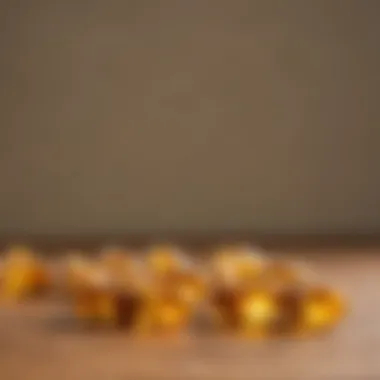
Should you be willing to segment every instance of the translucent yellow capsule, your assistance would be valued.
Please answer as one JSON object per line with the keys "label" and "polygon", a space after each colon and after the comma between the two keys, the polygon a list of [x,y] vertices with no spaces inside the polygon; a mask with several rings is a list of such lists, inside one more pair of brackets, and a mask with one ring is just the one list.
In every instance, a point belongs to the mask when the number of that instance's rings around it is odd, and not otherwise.
{"label": "translucent yellow capsule", "polygon": [[74,312],[78,318],[88,320],[104,320],[113,316],[111,305],[112,303],[110,299],[108,286],[108,279],[106,275],[95,262],[79,257],[72,257],[69,262],[68,271],[68,288],[74,303]]}
{"label": "translucent yellow capsule", "polygon": [[300,267],[297,266],[290,262],[282,260],[269,260],[263,267],[258,280],[261,284],[272,288],[277,287],[282,288],[292,286],[301,283],[303,283],[305,279],[304,274]]}
{"label": "translucent yellow capsule", "polygon": [[35,295],[44,291],[48,290],[51,285],[51,279],[47,269],[43,263],[36,258],[33,251],[23,246],[15,246],[8,251],[3,264],[2,282],[1,291],[3,298],[14,300],[21,299],[25,297]]}
{"label": "translucent yellow capsule", "polygon": [[2,298],[10,300],[18,300],[26,297],[31,293],[31,288],[29,285],[28,272],[28,268],[11,268],[6,270],[3,277],[2,286]]}
{"label": "translucent yellow capsule", "polygon": [[75,251],[76,252],[71,252],[67,260],[66,271],[66,284],[68,291],[72,293],[78,291],[82,289],[88,289],[92,272],[94,268],[94,263],[88,259],[84,258],[81,252]]}
{"label": "translucent yellow capsule", "polygon": [[214,287],[210,292],[210,303],[213,311],[214,321],[217,327],[227,330],[237,330],[241,325],[241,321],[240,306],[242,299],[242,294],[239,289],[227,286],[220,285]]}
{"label": "translucent yellow capsule", "polygon": [[278,310],[278,313],[275,320],[273,321],[272,330],[273,335],[278,336],[286,335],[287,336],[304,336],[303,315],[303,306],[305,298],[305,288],[298,285],[296,286],[289,286],[276,289],[275,299]]}
{"label": "translucent yellow capsule", "polygon": [[268,337],[271,333],[272,327],[278,315],[278,307],[274,295],[266,289],[256,288],[258,289],[250,289],[245,291],[242,295],[239,301],[239,306],[240,324],[239,328],[244,336],[256,338]]}
{"label": "translucent yellow capsule", "polygon": [[194,307],[203,300],[206,292],[206,282],[201,273],[196,270],[196,268],[186,269],[169,272],[164,275],[155,277],[155,286],[161,289],[162,294],[169,295],[174,298],[180,300],[190,307]]}
{"label": "translucent yellow capsule", "polygon": [[238,332],[246,336],[255,337],[260,337],[268,334],[274,319],[277,314],[277,307],[272,289],[261,285],[259,279],[261,276],[266,263],[262,256],[257,255],[254,251],[245,247],[240,247],[226,251],[219,251],[213,260],[214,272],[212,275],[210,300],[216,313],[216,321],[221,327]]}
{"label": "translucent yellow capsule", "polygon": [[230,246],[225,246],[223,247],[216,250],[216,251],[213,255],[210,262],[211,266],[211,270],[216,272],[222,274],[227,271],[228,271],[228,269],[235,266],[236,259],[235,250]]}
{"label": "translucent yellow capsule", "polygon": [[99,302],[100,292],[96,290],[92,289],[85,289],[87,290],[82,289],[77,291],[73,296],[73,304],[74,312],[77,318],[84,320],[96,320],[99,315]]}
{"label": "translucent yellow capsule", "polygon": [[197,305],[203,297],[204,288],[202,283],[194,272],[177,270],[168,272],[159,276],[153,276],[153,281],[150,288],[144,294],[142,312],[139,317],[138,326],[139,330],[145,333],[178,333],[185,330],[189,323],[192,317]]}
{"label": "translucent yellow capsule", "polygon": [[144,306],[143,301],[143,295],[135,291],[124,291],[122,292],[116,292],[114,296],[114,309],[115,313],[114,318],[114,323],[116,327],[131,330],[136,330],[139,323],[140,323],[143,307]]}
{"label": "translucent yellow capsule", "polygon": [[102,250],[100,256],[99,260],[100,264],[104,266],[108,272],[112,275],[117,275],[121,272],[125,272],[131,268],[128,267],[133,266],[134,262],[133,258],[128,251],[122,248],[116,247],[109,247]]}
{"label": "translucent yellow capsule", "polygon": [[252,251],[246,249],[237,252],[235,263],[237,276],[241,281],[255,281],[262,272],[265,265],[265,261],[263,257],[257,254]]}
{"label": "translucent yellow capsule", "polygon": [[162,274],[184,268],[189,265],[189,261],[183,252],[176,247],[171,245],[159,245],[157,246],[153,246],[148,252],[146,260],[149,269],[158,274]]}
{"label": "translucent yellow capsule", "polygon": [[303,327],[307,332],[320,332],[328,330],[332,328],[338,324],[346,314],[346,306],[342,297],[338,292],[331,288],[323,286],[311,287],[305,291],[303,303],[303,311],[302,315]]}
{"label": "translucent yellow capsule", "polygon": [[205,281],[201,276],[194,273],[184,274],[184,275],[178,284],[178,288],[179,296],[183,301],[191,307],[195,307],[204,299],[206,292],[206,285]]}
{"label": "translucent yellow capsule", "polygon": [[138,323],[139,325],[139,330],[145,333],[178,333],[184,330],[189,323],[191,316],[191,311],[186,303],[174,297],[150,297],[146,299],[143,308],[143,312],[140,314]]}
{"label": "translucent yellow capsule", "polygon": [[302,286],[298,285],[284,289],[278,292],[276,300],[279,310],[278,318],[276,322],[274,332],[281,334],[286,334],[301,337],[306,337],[327,331],[337,325],[346,314],[346,306],[340,294],[331,288],[324,286],[316,286],[305,284]]}
{"label": "translucent yellow capsule", "polygon": [[79,256],[71,259],[71,284],[74,313],[81,320],[101,323],[99,324],[131,329],[136,322],[141,308],[142,298],[138,284],[133,281],[135,277],[129,277],[128,274],[134,274],[129,271],[130,267],[126,266],[117,271],[113,271],[114,267],[110,267],[101,260],[85,260]]}
{"label": "translucent yellow capsule", "polygon": [[230,247],[224,248],[216,252],[211,262],[212,270],[217,277],[222,278],[226,281],[232,281],[249,282],[255,280],[261,273],[265,262],[262,256],[260,255],[254,250],[248,247],[242,246]]}
{"label": "translucent yellow capsule", "polygon": [[75,302],[75,311],[78,318],[86,321],[97,322],[103,325],[113,326],[118,328],[127,329],[133,329],[135,325],[137,325],[142,306],[142,299],[137,293],[120,291],[93,289],[93,292],[80,292],[76,295]]}

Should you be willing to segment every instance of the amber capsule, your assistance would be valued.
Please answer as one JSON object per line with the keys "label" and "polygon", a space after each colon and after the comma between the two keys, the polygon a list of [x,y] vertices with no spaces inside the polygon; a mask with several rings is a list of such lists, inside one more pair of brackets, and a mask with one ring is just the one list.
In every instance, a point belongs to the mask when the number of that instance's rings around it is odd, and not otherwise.
{"label": "amber capsule", "polygon": [[130,271],[130,265],[121,266],[115,273],[113,265],[109,266],[102,260],[85,260],[82,258],[77,257],[71,260],[71,285],[74,311],[77,317],[82,320],[88,322],[96,322],[102,325],[114,326],[120,328],[130,329],[137,323],[137,319],[142,305],[142,298],[138,286],[140,283],[134,281],[135,272]]}
{"label": "amber capsule", "polygon": [[124,268],[124,271],[113,272],[108,272],[109,275],[113,276],[110,280],[110,287],[114,308],[114,324],[116,327],[128,330],[136,330],[138,324],[143,310],[146,294],[149,294],[150,286],[150,279],[139,261],[131,259]]}
{"label": "amber capsule", "polygon": [[114,298],[114,312],[115,310],[114,320],[116,327],[131,330],[135,328],[138,324],[141,317],[142,310],[143,306],[143,299],[142,295],[137,292],[129,291],[123,291],[121,292],[116,292]]}
{"label": "amber capsule", "polygon": [[208,294],[208,299],[211,307],[213,323],[219,328],[227,330],[236,330],[240,324],[239,313],[239,304],[241,297],[241,285],[236,267],[234,252],[229,246],[218,250],[211,259],[209,275]]}
{"label": "amber capsule", "polygon": [[83,289],[79,290],[73,295],[73,299],[74,303],[73,306],[75,315],[80,319],[86,321],[98,321],[103,320],[112,319],[113,315],[112,308],[112,304],[101,289],[93,289],[89,287],[88,289]]}
{"label": "amber capsule", "polygon": [[221,287],[215,289],[210,298],[211,303],[214,308],[215,314],[215,322],[224,329],[234,331],[247,337],[258,338],[269,336],[273,324],[277,316],[278,311],[276,301],[274,295],[266,289],[256,288]]}
{"label": "amber capsule", "polygon": [[346,305],[341,295],[334,289],[324,286],[319,286],[317,287],[309,287],[305,292],[303,307],[302,321],[303,323],[303,329],[308,332],[313,333],[322,332],[330,329],[337,325],[338,322],[342,320],[346,313]]}
{"label": "amber capsule", "polygon": [[204,298],[206,290],[206,284],[205,280],[200,273],[196,271],[196,267],[191,269],[187,269],[170,272],[165,275],[160,277],[156,277],[156,281],[160,282],[162,287],[166,288],[168,293],[172,294],[174,298],[178,298],[179,299],[190,307],[195,307]]}
{"label": "amber capsule", "polygon": [[155,294],[144,299],[141,313],[139,315],[137,323],[139,331],[150,334],[167,334],[183,332],[189,324],[192,316],[191,309],[188,304],[173,294],[162,295]]}
{"label": "amber capsule", "polygon": [[249,282],[255,281],[261,274],[265,265],[265,261],[263,257],[253,253],[249,251],[243,251],[237,255],[235,262],[237,276],[240,281]]}
{"label": "amber capsule", "polygon": [[183,277],[182,281],[179,285],[178,290],[180,293],[179,297],[190,306],[194,307],[204,299],[206,291],[206,284],[204,279],[196,274],[188,274]]}
{"label": "amber capsule", "polygon": [[210,267],[211,271],[222,274],[228,271],[229,273],[229,269],[235,267],[236,259],[235,250],[231,246],[226,246],[216,250],[212,257],[210,261]]}
{"label": "amber capsule", "polygon": [[274,294],[267,289],[258,287],[259,288],[244,289],[240,298],[238,308],[240,321],[239,326],[240,332],[245,336],[255,338],[262,338],[270,336],[273,324],[277,317],[278,313],[278,306]]}
{"label": "amber capsule", "polygon": [[272,334],[276,336],[302,336],[304,331],[303,324],[303,308],[305,297],[305,290],[303,286],[297,286],[290,286],[278,288],[276,290],[275,297],[278,313],[271,327]]}
{"label": "amber capsule", "polygon": [[122,248],[116,247],[109,247],[102,250],[100,254],[99,260],[100,264],[104,266],[108,272],[112,275],[117,275],[126,271],[130,269],[134,264],[134,260],[129,251]]}
{"label": "amber capsule", "polygon": [[189,260],[182,251],[178,248],[174,246],[170,245],[158,245],[152,247],[148,251],[146,262],[149,269],[158,274],[162,274],[184,268],[189,265]]}
{"label": "amber capsule", "polygon": [[286,336],[301,337],[305,335],[305,330],[303,320],[304,303],[306,295],[306,290],[310,281],[314,279],[314,276],[307,267],[300,265],[290,261],[282,260],[271,260],[266,265],[259,280],[261,284],[265,286],[269,289],[274,292],[278,313],[271,329],[273,335],[278,336]]}
{"label": "amber capsule", "polygon": [[85,258],[81,251],[72,251],[69,255],[66,261],[65,276],[65,286],[69,293],[73,293],[83,288],[87,288],[90,280],[91,273],[94,268],[93,261]]}
{"label": "amber capsule", "polygon": [[86,291],[82,290],[74,296],[74,308],[76,316],[80,319],[87,322],[96,322],[104,326],[112,326],[124,329],[132,329],[137,322],[142,305],[142,298],[136,293],[112,289],[107,289],[93,288]]}
{"label": "amber capsule", "polygon": [[143,309],[145,305],[146,296],[150,294],[152,288],[151,286],[152,280],[148,272],[142,262],[133,256],[132,252],[116,248],[103,251],[99,263],[109,278],[109,287],[112,299],[114,310],[113,322],[116,327],[131,330],[136,330],[139,326]]}
{"label": "amber capsule", "polygon": [[259,277],[258,280],[260,283],[271,288],[277,287],[282,288],[288,287],[303,283],[305,280],[305,273],[300,267],[295,265],[290,261],[278,260],[270,260],[264,265]]}
{"label": "amber capsule", "polygon": [[256,337],[267,335],[277,312],[277,307],[271,287],[262,286],[259,280],[266,262],[262,257],[255,254],[250,250],[246,248],[219,252],[214,259],[214,270],[212,274],[210,301],[216,312],[216,319],[222,327],[239,332],[245,336]]}
{"label": "amber capsule", "polygon": [[153,299],[145,300],[143,307],[143,312],[140,314],[137,322],[139,331],[150,334],[163,333],[178,333],[184,330],[184,329],[188,324],[190,319],[190,315],[188,307],[186,304],[177,299],[163,298],[155,298]]}
{"label": "amber capsule", "polygon": [[248,247],[242,246],[237,247],[228,247],[217,251],[211,261],[211,269],[217,277],[232,278],[235,280],[233,281],[250,282],[256,280],[263,270],[265,259],[254,250]]}
{"label": "amber capsule", "polygon": [[346,312],[345,304],[340,294],[331,288],[324,286],[313,286],[306,284],[303,286],[295,286],[284,289],[278,292],[276,300],[279,310],[278,318],[274,327],[276,333],[284,334],[301,337],[306,337],[327,331],[334,327],[344,316]]}
{"label": "amber capsule", "polygon": [[112,302],[109,295],[107,286],[108,284],[108,279],[105,273],[101,269],[97,263],[78,256],[79,257],[71,257],[68,264],[68,289],[73,301],[74,312],[78,318],[86,320],[99,320],[112,319],[113,315],[112,308]]}
{"label": "amber capsule", "polygon": [[241,301],[242,295],[239,290],[232,287],[226,286],[218,286],[213,289],[210,293],[210,301],[212,309],[214,312],[214,322],[216,326],[226,330],[234,330],[238,329],[241,323],[240,313],[239,306]]}
{"label": "amber capsule", "polygon": [[2,291],[3,298],[17,300],[28,296],[32,296],[42,292],[48,290],[51,285],[51,279],[47,269],[43,263],[35,257],[34,252],[26,247],[17,246],[11,248],[7,253],[4,261],[1,293]]}
{"label": "amber capsule", "polygon": [[139,317],[138,323],[140,331],[147,333],[178,333],[185,330],[190,322],[197,304],[201,300],[203,293],[203,285],[192,272],[171,271],[159,276],[153,276],[151,286],[144,294],[142,312]]}

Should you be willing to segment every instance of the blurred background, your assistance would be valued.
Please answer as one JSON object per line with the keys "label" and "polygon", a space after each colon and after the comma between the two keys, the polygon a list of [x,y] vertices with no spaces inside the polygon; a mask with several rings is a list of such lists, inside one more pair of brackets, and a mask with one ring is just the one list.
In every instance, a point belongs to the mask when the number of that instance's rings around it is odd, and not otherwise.
{"label": "blurred background", "polygon": [[[176,236],[231,238],[254,240],[273,257],[278,252],[270,246],[271,236],[286,236],[310,244],[308,237],[342,236],[337,247],[297,250],[277,250],[288,259],[302,259],[324,281],[342,291],[352,309],[346,326],[327,339],[252,345],[211,337],[148,345],[111,334],[81,334],[58,317],[68,312],[59,301],[27,303],[15,309],[0,306],[0,368],[4,379],[168,379],[350,379],[380,379],[379,304],[380,172],[380,0],[0,0],[0,251],[5,243],[38,240],[50,252],[57,252],[65,245],[79,247],[84,241],[105,244],[131,243],[132,236],[148,236],[154,241]],[[338,247],[354,237],[376,237],[378,247]]]}
{"label": "blurred background", "polygon": [[380,191],[380,48],[380,2],[376,0],[257,0],[90,1],[80,0],[7,0],[0,3],[0,235],[37,234],[92,235],[114,233],[147,233],[169,231],[218,233],[222,231],[255,231],[259,233],[302,234],[335,233],[377,233],[380,229],[379,195]]}

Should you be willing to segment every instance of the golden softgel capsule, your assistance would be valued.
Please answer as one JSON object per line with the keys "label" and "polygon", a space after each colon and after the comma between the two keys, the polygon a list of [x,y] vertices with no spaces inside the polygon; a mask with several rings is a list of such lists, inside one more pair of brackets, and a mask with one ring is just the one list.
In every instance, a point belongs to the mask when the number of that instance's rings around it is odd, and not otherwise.
{"label": "golden softgel capsule", "polygon": [[143,305],[143,311],[139,320],[140,330],[149,333],[179,333],[184,331],[188,326],[199,303],[203,298],[205,290],[203,280],[193,271],[176,269],[168,272],[157,274],[152,277],[152,282],[150,288],[146,289]]}
{"label": "golden softgel capsule", "polygon": [[145,299],[143,304],[142,311],[137,320],[138,328],[139,332],[150,334],[165,334],[180,333],[188,326],[190,319],[190,315],[189,307],[179,299],[167,297],[157,297],[153,298]]}
{"label": "golden softgel capsule", "polygon": [[107,247],[100,252],[99,263],[109,272],[111,276],[115,276],[124,275],[128,271],[134,270],[135,261],[133,256],[131,252],[123,248],[117,247]]}
{"label": "golden softgel capsule", "polygon": [[317,286],[306,284],[302,286],[295,286],[286,288],[279,291],[276,298],[279,312],[274,331],[281,335],[288,335],[302,337],[306,337],[328,331],[337,325],[345,315],[346,311],[346,307],[342,297],[336,290],[326,286]]}
{"label": "golden softgel capsule", "polygon": [[155,245],[148,250],[146,258],[146,264],[149,270],[157,274],[164,274],[170,272],[179,270],[184,268],[189,265],[189,260],[184,253],[177,247],[173,245]]}
{"label": "golden softgel capsule", "polygon": [[303,304],[303,313],[302,318],[304,330],[311,333],[317,333],[326,331],[331,329],[337,325],[342,320],[346,313],[347,307],[341,294],[331,287],[323,286],[310,286],[305,292]]}
{"label": "golden softgel capsule", "polygon": [[278,260],[268,260],[263,267],[258,280],[260,283],[271,288],[277,287],[282,288],[291,286],[302,283],[306,280],[305,277],[304,269],[300,267],[295,265],[291,262],[277,259]]}
{"label": "golden softgel capsule", "polygon": [[213,311],[213,321],[217,327],[227,330],[233,331],[238,329],[241,323],[240,304],[242,300],[242,295],[239,289],[234,288],[228,286],[220,285],[214,287],[210,292],[210,296],[209,300]]}
{"label": "golden softgel capsule", "polygon": [[66,261],[65,269],[64,274],[64,286],[68,293],[72,294],[82,289],[87,289],[90,279],[91,274],[94,268],[93,260],[90,260],[84,257],[83,253],[79,251],[72,251],[68,253]]}
{"label": "golden softgel capsule", "polygon": [[107,256],[107,261],[102,257],[96,260],[87,260],[77,257],[72,261],[70,266],[71,270],[71,292],[73,303],[74,313],[80,319],[86,322],[96,323],[105,326],[111,326],[126,329],[133,329],[137,322],[142,305],[142,296],[139,288],[140,282],[134,280],[137,274],[131,269],[135,267],[130,262],[130,257],[112,256],[112,260],[108,261],[111,257]]}
{"label": "golden softgel capsule", "polygon": [[25,247],[15,246],[10,249],[6,254],[3,264],[1,287],[1,294],[4,299],[15,300],[23,299],[23,298],[40,294],[51,287],[51,279],[47,269],[43,262],[41,260],[37,259],[33,251]]}
{"label": "golden softgel capsule", "polygon": [[274,295],[266,289],[254,286],[246,287],[219,286],[215,288],[211,294],[210,301],[214,310],[215,322],[223,329],[238,333],[243,336],[253,338],[262,338],[270,335],[272,326],[276,318],[278,312],[277,305]]}
{"label": "golden softgel capsule", "polygon": [[261,273],[264,267],[265,261],[262,255],[260,255],[254,250],[248,247],[244,246],[242,247],[228,247],[217,250],[211,261],[211,271],[213,275],[225,281],[229,281],[250,283],[256,280]]}
{"label": "golden softgel capsule", "polygon": [[244,336],[254,338],[266,338],[270,336],[273,324],[278,314],[278,306],[275,299],[274,294],[267,289],[258,287],[253,287],[244,290],[239,300],[238,310],[239,314],[240,322],[238,327],[240,331]]}

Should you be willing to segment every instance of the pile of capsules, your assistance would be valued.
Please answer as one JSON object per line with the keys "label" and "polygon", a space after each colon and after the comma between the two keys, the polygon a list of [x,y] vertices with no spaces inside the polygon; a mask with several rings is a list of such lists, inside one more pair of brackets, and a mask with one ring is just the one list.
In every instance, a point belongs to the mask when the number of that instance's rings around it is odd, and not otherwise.
{"label": "pile of capsules", "polygon": [[220,248],[206,260],[193,262],[190,257],[176,247],[168,245],[157,245],[146,250],[145,254],[134,254],[122,248],[106,248],[95,257],[89,257],[80,252],[68,252],[60,266],[60,276],[31,250],[25,247],[15,246],[8,249],[2,257],[0,269],[0,301],[17,301],[58,290],[63,301],[68,303],[73,314],[82,323],[101,327],[108,326],[145,334],[168,333],[178,333],[202,326],[223,331],[228,331],[251,338],[287,337],[307,337],[329,331],[341,321],[347,310],[343,297],[330,286],[317,282],[306,269],[292,262],[269,258],[249,247],[233,246]]}

